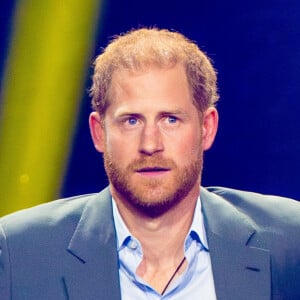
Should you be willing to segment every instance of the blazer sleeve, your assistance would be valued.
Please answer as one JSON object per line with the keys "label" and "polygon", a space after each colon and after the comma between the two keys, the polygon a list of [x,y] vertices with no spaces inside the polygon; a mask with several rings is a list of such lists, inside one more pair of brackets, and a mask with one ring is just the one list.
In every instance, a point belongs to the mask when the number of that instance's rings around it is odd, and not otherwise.
{"label": "blazer sleeve", "polygon": [[11,276],[10,271],[10,266],[9,255],[6,238],[4,230],[1,224],[0,225],[0,299],[3,300],[7,300],[11,299],[10,288],[10,280]]}

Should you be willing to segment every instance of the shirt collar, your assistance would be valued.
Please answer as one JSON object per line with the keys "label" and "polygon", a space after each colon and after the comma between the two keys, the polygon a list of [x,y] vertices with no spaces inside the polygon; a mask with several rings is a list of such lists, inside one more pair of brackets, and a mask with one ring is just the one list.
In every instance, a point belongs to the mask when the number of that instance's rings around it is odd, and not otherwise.
{"label": "shirt collar", "polygon": [[203,247],[207,250],[209,249],[208,245],[207,240],[204,223],[203,218],[202,208],[200,196],[199,196],[197,200],[195,209],[192,223],[187,238],[190,237],[197,240],[201,243]]}
{"label": "shirt collar", "polygon": [[[201,207],[200,195],[197,200],[195,209],[192,223],[188,234],[185,243],[186,247],[189,239],[196,240],[201,243],[203,247],[207,250],[209,249],[206,236],[202,212]],[[112,199],[113,213],[114,221],[116,230],[117,238],[117,250],[119,251],[129,243],[132,239],[136,240],[132,235],[123,220],[120,214],[114,199]]]}
{"label": "shirt collar", "polygon": [[118,251],[126,245],[127,245],[132,236],[128,228],[124,222],[120,214],[115,201],[112,197],[113,212],[113,216],[116,230],[117,238],[117,249]]}

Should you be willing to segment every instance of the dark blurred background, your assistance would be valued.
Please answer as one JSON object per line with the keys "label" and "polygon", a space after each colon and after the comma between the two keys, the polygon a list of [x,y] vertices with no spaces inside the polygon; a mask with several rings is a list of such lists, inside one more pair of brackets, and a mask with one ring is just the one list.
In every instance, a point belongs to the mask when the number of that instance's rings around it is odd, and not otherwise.
{"label": "dark blurred background", "polygon": [[[298,157],[300,150],[300,124],[299,120],[300,106],[300,1],[264,0],[242,1],[232,0],[164,1],[108,0],[101,3],[94,28],[91,51],[87,54],[83,83],[79,94],[78,113],[74,114],[73,131],[65,160],[67,164],[60,169],[62,174],[55,196],[62,197],[98,191],[107,184],[100,155],[95,151],[89,135],[88,118],[90,111],[90,100],[87,94],[87,90],[91,84],[90,77],[92,73],[91,65],[94,58],[114,35],[142,26],[155,26],[179,31],[194,41],[211,57],[218,72],[220,100],[218,106],[220,117],[219,131],[213,148],[205,154],[203,185],[218,185],[290,197],[300,199],[299,183],[300,171],[300,161]],[[18,1],[6,1],[1,10],[0,80],[4,78],[13,40],[14,16]],[[72,84],[65,77],[64,85]],[[50,200],[45,197],[41,202]],[[2,112],[2,119],[7,117]],[[26,114],[26,106],[22,112]],[[0,179],[5,182],[5,178]]]}

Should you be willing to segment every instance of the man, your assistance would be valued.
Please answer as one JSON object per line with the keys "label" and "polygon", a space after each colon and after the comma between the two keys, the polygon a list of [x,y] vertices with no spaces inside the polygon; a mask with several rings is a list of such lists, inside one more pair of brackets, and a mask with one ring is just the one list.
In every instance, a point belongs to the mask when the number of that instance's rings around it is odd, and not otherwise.
{"label": "man", "polygon": [[217,130],[218,116],[215,104],[218,99],[215,72],[208,58],[197,46],[179,33],[155,29],[139,29],[115,38],[96,60],[91,92],[93,108],[89,121],[92,137],[96,150],[103,153],[105,168],[110,183],[109,187],[100,193],[59,200],[4,217],[0,222],[0,299],[107,299],[111,300],[126,299],[207,299],[300,299],[300,206],[298,201],[223,188],[206,188],[200,187],[204,151],[212,145]]}

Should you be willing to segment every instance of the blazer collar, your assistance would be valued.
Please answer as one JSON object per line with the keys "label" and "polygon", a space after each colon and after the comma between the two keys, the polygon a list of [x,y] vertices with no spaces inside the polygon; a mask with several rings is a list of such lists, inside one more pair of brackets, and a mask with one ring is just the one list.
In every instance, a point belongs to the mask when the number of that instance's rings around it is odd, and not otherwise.
{"label": "blazer collar", "polygon": [[69,299],[71,300],[90,299],[104,299],[121,300],[120,290],[118,268],[118,260],[115,230],[113,220],[111,200],[111,196],[108,187],[99,194],[91,196],[84,209],[76,229],[70,241],[67,251],[71,254],[69,264],[66,264],[66,272],[64,277],[64,281]]}
{"label": "blazer collar", "polygon": [[211,259],[216,294],[218,299],[231,299],[229,300],[248,299],[270,299],[271,288],[270,267],[270,258],[269,251],[255,247],[251,247],[251,240],[257,238],[258,231],[254,223],[244,214],[239,211],[225,199],[202,188],[201,189],[201,195],[202,207],[206,232]]}

